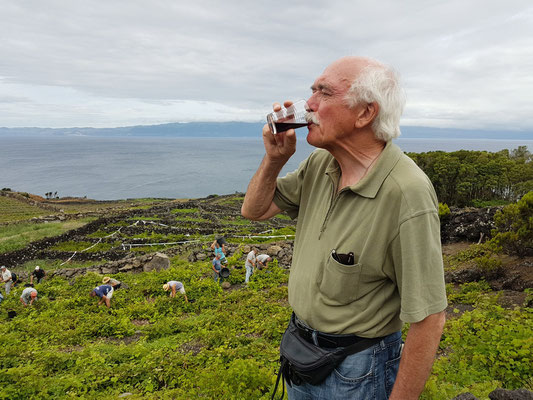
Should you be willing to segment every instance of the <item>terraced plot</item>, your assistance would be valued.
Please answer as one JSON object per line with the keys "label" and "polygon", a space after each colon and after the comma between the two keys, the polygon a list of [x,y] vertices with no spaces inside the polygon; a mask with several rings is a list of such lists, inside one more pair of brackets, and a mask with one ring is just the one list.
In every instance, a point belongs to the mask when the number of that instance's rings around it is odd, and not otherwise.
{"label": "terraced plot", "polygon": [[0,196],[0,223],[12,222],[26,220],[31,218],[50,214],[51,212],[35,206],[26,203],[13,198],[6,197],[4,196]]}
{"label": "terraced plot", "polygon": [[148,208],[128,210],[114,215],[98,219],[80,228],[55,237],[44,239],[15,252],[0,254],[0,262],[13,266],[23,264],[33,259],[45,259],[77,262],[105,260],[118,260],[133,252],[140,254],[163,250],[167,251],[173,249],[172,253],[179,253],[181,247],[193,244],[201,247],[208,245],[218,236],[224,236],[229,243],[237,244],[246,243],[261,243],[294,238],[295,224],[289,219],[282,217],[263,222],[254,222],[243,219],[240,214],[242,197],[234,196],[221,196],[204,199],[181,202],[171,201]]}

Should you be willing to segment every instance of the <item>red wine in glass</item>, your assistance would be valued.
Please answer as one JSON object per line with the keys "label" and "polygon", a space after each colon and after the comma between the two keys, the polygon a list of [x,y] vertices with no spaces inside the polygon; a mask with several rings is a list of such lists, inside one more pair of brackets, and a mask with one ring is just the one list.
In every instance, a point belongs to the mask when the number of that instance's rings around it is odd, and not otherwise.
{"label": "red wine in glass", "polygon": [[295,129],[307,126],[308,125],[307,116],[309,112],[308,106],[304,99],[294,103],[290,106],[282,109],[276,112],[271,113],[267,115],[267,121],[272,134],[277,134],[277,132],[283,132],[291,129]]}
{"label": "red wine in glass", "polygon": [[290,129],[295,129],[307,126],[309,124],[307,123],[291,123],[277,122],[275,123],[274,123],[277,132],[282,132],[286,131]]}

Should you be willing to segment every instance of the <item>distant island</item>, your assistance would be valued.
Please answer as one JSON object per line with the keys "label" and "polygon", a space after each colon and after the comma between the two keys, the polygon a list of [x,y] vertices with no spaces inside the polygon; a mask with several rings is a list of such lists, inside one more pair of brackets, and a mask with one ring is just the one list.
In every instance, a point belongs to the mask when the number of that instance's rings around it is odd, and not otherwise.
{"label": "distant island", "polygon": [[[258,132],[261,132],[264,122],[191,122],[189,123],[171,123],[155,125],[144,125],[110,128],[92,128],[88,127],[62,128],[41,128],[35,127],[13,128],[0,127],[0,137],[14,136],[19,137],[54,137],[74,136],[97,137],[222,137],[258,137]],[[451,139],[533,140],[533,131],[513,130],[479,130],[425,127],[401,126],[402,138]]]}

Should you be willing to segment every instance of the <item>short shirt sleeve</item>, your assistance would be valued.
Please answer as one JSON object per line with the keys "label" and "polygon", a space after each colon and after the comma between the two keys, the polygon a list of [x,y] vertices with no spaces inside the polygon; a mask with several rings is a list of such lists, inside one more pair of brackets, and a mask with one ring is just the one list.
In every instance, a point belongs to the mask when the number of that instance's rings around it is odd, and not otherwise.
{"label": "short shirt sleeve", "polygon": [[302,191],[302,185],[309,158],[301,162],[297,170],[289,173],[283,177],[277,178],[277,185],[273,200],[276,205],[282,210],[286,212],[293,219],[297,218]]}
{"label": "short shirt sleeve", "polygon": [[412,323],[421,321],[429,315],[443,311],[447,306],[440,236],[440,224],[438,214],[434,212],[428,212],[413,217],[403,222],[400,226],[399,234],[395,237],[390,247],[395,269],[397,284],[401,300],[400,319],[405,322]]}

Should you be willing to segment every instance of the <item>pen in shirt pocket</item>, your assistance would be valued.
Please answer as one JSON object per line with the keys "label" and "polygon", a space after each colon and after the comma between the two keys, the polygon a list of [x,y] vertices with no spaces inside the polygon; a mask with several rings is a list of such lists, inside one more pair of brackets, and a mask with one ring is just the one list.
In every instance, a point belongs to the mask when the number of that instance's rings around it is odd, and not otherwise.
{"label": "pen in shirt pocket", "polygon": [[331,252],[332,258],[338,262],[344,265],[354,265],[354,253],[350,252],[346,254],[341,253],[337,253],[335,249],[334,248]]}

